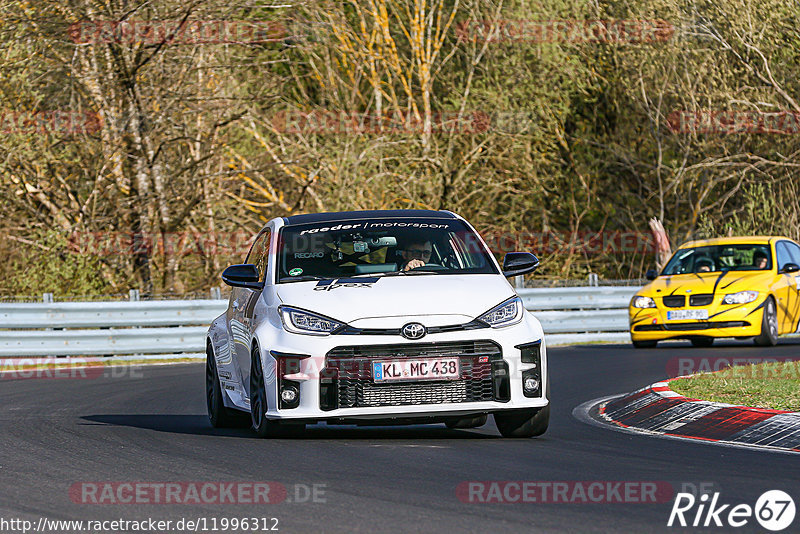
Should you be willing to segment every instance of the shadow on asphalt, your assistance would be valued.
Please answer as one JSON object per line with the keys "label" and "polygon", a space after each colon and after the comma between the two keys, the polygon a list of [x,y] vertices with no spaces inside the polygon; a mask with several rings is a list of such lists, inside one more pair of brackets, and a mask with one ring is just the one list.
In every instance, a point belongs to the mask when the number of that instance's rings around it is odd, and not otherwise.
{"label": "shadow on asphalt", "polygon": [[[490,423],[480,428],[472,430],[453,430],[446,428],[443,424],[396,426],[309,425],[301,435],[283,436],[273,439],[351,439],[377,440],[412,439],[503,439],[498,435],[486,434],[487,431],[494,431],[494,425]],[[218,429],[211,427],[205,415],[131,414],[100,414],[81,417],[85,425],[105,425],[129,427],[171,433],[204,436],[223,436],[258,439],[250,429]]]}
{"label": "shadow on asphalt", "polygon": [[210,426],[207,416],[203,415],[129,414],[100,414],[80,417],[85,421],[84,425],[102,425],[121,426],[152,430],[171,433],[216,436],[227,436],[252,437],[252,432],[248,429],[217,429]]}

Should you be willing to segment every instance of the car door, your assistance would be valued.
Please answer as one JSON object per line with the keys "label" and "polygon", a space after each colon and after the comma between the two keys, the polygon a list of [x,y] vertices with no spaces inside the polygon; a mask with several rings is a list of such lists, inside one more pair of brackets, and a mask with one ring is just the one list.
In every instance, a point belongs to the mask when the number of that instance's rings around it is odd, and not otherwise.
{"label": "car door", "polygon": [[793,308],[797,306],[797,290],[795,276],[796,273],[781,273],[787,264],[794,263],[787,241],[779,241],[776,245],[776,260],[778,276],[777,288],[776,292],[778,297],[777,310],[779,329],[780,333],[786,333],[794,330],[794,317]]}
{"label": "car door", "polygon": [[[797,331],[800,320],[800,272],[786,274],[786,276],[792,279],[789,283],[789,287],[787,291],[788,296],[787,309],[788,330],[792,332]],[[793,242],[787,241],[783,242],[788,250],[791,262],[800,266],[800,246]]]}
{"label": "car door", "polygon": [[[253,312],[262,291],[246,288],[233,288],[232,292],[231,303],[232,312],[231,329],[235,345],[235,353],[243,387],[249,397],[250,379],[251,345],[253,326]],[[271,233],[268,228],[259,233],[248,254],[245,263],[255,264],[259,272],[259,281],[264,282],[266,278]]]}

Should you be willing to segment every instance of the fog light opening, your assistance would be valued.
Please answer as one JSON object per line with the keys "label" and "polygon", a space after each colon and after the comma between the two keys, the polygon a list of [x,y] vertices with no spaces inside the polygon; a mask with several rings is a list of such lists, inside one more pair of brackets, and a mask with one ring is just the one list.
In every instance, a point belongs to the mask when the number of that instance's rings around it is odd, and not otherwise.
{"label": "fog light opening", "polygon": [[310,355],[285,353],[274,351],[269,352],[276,361],[278,409],[293,409],[298,407],[300,403],[300,382],[285,378],[288,376],[292,376],[302,372],[302,361],[310,357]]}
{"label": "fog light opening", "polygon": [[300,385],[298,382],[284,379],[281,379],[279,383],[278,396],[279,394],[279,409],[293,409],[298,407],[300,403]]}
{"label": "fog light opening", "polygon": [[540,383],[538,379],[533,377],[525,378],[523,386],[526,393],[534,393],[539,390]]}
{"label": "fog light opening", "polygon": [[286,387],[281,391],[281,398],[285,403],[290,404],[294,403],[298,395],[298,391],[292,386]]}
{"label": "fog light opening", "polygon": [[539,368],[534,368],[523,372],[521,377],[522,381],[522,390],[524,396],[530,398],[541,396],[541,390],[542,382]]}

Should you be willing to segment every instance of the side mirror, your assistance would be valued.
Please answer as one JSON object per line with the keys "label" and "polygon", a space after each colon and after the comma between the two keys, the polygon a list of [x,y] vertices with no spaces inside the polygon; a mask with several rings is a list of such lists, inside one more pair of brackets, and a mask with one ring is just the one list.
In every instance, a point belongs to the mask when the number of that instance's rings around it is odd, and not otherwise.
{"label": "side mirror", "polygon": [[780,272],[780,274],[785,274],[792,273],[800,271],[800,266],[794,263],[786,263],[783,267]]}
{"label": "side mirror", "polygon": [[238,264],[227,267],[223,272],[221,276],[223,281],[229,286],[247,288],[257,290],[263,289],[264,284],[259,281],[259,272],[255,265],[251,264]]}
{"label": "side mirror", "polygon": [[647,280],[655,280],[658,276],[658,272],[654,269],[649,269],[648,271],[647,269],[645,276]]}
{"label": "side mirror", "polygon": [[513,252],[507,253],[504,257],[503,266],[503,275],[506,277],[511,277],[526,274],[535,271],[539,264],[539,260],[534,254],[522,252]]}

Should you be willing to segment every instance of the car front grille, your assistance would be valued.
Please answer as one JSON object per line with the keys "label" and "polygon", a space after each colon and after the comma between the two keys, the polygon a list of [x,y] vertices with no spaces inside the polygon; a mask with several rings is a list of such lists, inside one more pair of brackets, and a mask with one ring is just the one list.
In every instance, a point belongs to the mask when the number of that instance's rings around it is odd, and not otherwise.
{"label": "car front grille", "polygon": [[[408,384],[390,384],[378,385],[367,382],[361,384],[361,390],[356,395],[364,406],[389,406],[467,402],[468,396],[466,381],[460,380],[458,381],[442,382],[435,384],[414,383]],[[488,390],[489,396],[486,400],[491,400],[491,386]]]}
{"label": "car front grille", "polygon": [[[502,352],[499,346],[490,340],[462,342],[379,345],[336,347],[326,354],[326,365],[320,385],[321,409],[415,405],[508,400],[508,367],[502,360]],[[456,356],[460,361],[461,374],[458,380],[431,380],[403,382],[374,383],[372,375],[372,361],[451,357]]]}
{"label": "car front grille", "polygon": [[663,302],[664,306],[669,307],[677,308],[685,306],[685,297],[682,295],[672,295],[663,297]]}
{"label": "car front grille", "polygon": [[713,302],[714,294],[696,294],[690,296],[689,300],[690,306],[705,306],[709,305]]}

